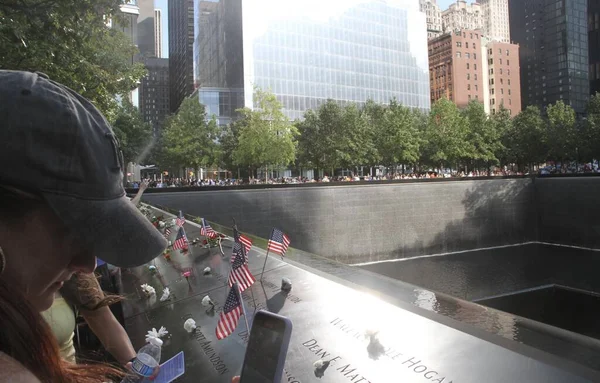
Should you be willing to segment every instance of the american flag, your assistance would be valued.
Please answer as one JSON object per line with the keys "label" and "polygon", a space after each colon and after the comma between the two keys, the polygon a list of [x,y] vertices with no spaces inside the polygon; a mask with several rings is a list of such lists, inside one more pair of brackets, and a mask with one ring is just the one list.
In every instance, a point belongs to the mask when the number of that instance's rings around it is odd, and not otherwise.
{"label": "american flag", "polygon": [[201,218],[202,224],[200,234],[203,236],[210,238],[216,238],[217,234],[203,217],[202,220]]}
{"label": "american flag", "polygon": [[233,247],[233,249],[231,259],[231,263],[233,264],[237,257],[242,257],[242,258],[246,264],[248,261],[247,254],[245,251],[245,249],[242,244],[238,242],[234,242]]}
{"label": "american flag", "polygon": [[219,319],[216,329],[216,335],[218,340],[224,339],[235,331],[240,317],[242,313],[242,309],[240,300],[238,294],[235,290],[238,287],[233,287],[230,291]]}
{"label": "american flag", "polygon": [[184,230],[181,226],[178,231],[176,239],[174,243],[173,244],[173,249],[175,250],[179,250],[184,249],[188,247],[188,241]]}
{"label": "american flag", "polygon": [[166,228],[164,234],[164,236],[167,240],[170,236],[171,232],[170,228]]}
{"label": "american flag", "polygon": [[185,218],[182,212],[183,211],[179,211],[179,214],[176,219],[176,226],[181,227],[185,224]]}
{"label": "american flag", "polygon": [[237,230],[237,226],[233,226],[234,237],[234,241],[240,243],[245,246],[244,247],[245,249],[245,253],[248,254],[252,246],[252,240],[248,237],[242,234]]}
{"label": "american flag", "polygon": [[229,286],[231,287],[237,282],[242,292],[251,286],[255,281],[254,277],[250,271],[246,262],[245,263],[244,255],[238,252],[237,254],[234,254],[234,259],[228,281]]}
{"label": "american flag", "polygon": [[267,250],[274,253],[284,256],[289,246],[290,242],[289,237],[280,230],[274,227],[271,237],[268,242],[268,246]]}

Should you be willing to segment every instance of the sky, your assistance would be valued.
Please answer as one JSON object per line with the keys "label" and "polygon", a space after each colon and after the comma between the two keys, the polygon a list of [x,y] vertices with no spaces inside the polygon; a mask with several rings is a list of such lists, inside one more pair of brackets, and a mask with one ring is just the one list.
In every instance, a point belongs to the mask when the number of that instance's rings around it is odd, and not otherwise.
{"label": "sky", "polygon": [[169,50],[168,45],[168,14],[167,16],[168,9],[167,4],[169,0],[155,0],[155,9],[161,9],[162,31],[162,58],[168,58],[168,54]]}

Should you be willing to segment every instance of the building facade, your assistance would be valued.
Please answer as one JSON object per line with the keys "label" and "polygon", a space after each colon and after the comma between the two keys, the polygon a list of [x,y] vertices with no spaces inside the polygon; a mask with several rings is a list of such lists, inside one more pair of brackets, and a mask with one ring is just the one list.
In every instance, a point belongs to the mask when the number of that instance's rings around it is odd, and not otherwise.
{"label": "building facade", "polygon": [[560,100],[573,107],[579,115],[585,113],[590,91],[588,39],[587,0],[510,0],[509,4],[511,40],[520,46],[521,90],[522,106],[535,105],[541,108]]}
{"label": "building facade", "polygon": [[405,106],[426,109],[430,107],[426,42],[427,38],[425,16],[413,0],[373,0],[369,1],[347,0],[288,2],[273,0],[222,0],[218,1],[197,1],[195,67],[200,101],[223,123],[234,117],[235,109],[242,106],[253,108],[254,86],[273,92],[282,104],[284,113],[291,119],[303,118],[305,111],[317,108],[329,99],[342,103],[352,102],[363,103],[370,99],[380,103],[387,103],[394,97]]}
{"label": "building facade", "polygon": [[485,92],[484,83],[484,56],[485,50],[481,50],[483,38],[480,31],[470,30],[451,32],[429,41],[430,99],[432,103],[441,98],[446,98],[452,101],[459,107],[465,107],[472,100],[477,100],[485,104],[484,99]]}
{"label": "building facade", "polygon": [[510,36],[510,28],[509,17],[508,0],[476,0],[480,4],[483,21],[483,32],[490,40],[507,43],[511,43]]}
{"label": "building facade", "polygon": [[421,12],[425,13],[426,17],[428,39],[431,39],[437,37],[443,33],[442,24],[442,14],[441,10],[437,4],[436,0],[419,0],[419,6]]}
{"label": "building facade", "polygon": [[430,93],[430,99],[432,103],[442,98],[446,98],[452,101],[460,108],[465,108],[471,100],[481,102],[487,114],[494,114],[503,106],[514,116],[521,111],[518,45],[490,41],[477,30],[462,30],[445,34],[429,41]]}
{"label": "building facade", "polygon": [[194,0],[178,0],[168,2],[168,11],[169,71],[169,95],[170,109],[171,113],[175,113],[184,99],[193,93],[194,89],[193,53],[194,41]]}
{"label": "building facade", "polygon": [[600,1],[596,0],[588,0],[588,27],[589,65],[590,87],[590,94],[593,95],[600,91]]}
{"label": "building facade", "polygon": [[138,0],[139,13],[138,22],[138,32],[137,45],[142,58],[151,57],[156,57],[155,44],[155,21],[154,12],[155,14],[154,0]]}
{"label": "building facade", "polygon": [[161,9],[155,9],[154,14],[154,21],[155,43],[155,56],[159,58],[163,58],[162,37],[162,32],[163,34],[162,27],[162,13]]}
{"label": "building facade", "polygon": [[160,133],[160,129],[164,120],[169,114],[170,109],[169,100],[169,60],[165,58],[147,58],[144,63],[149,73],[143,78],[139,89],[140,99],[140,111],[144,120],[152,125],[155,137]]}
{"label": "building facade", "polygon": [[451,32],[459,30],[482,30],[484,25],[483,18],[483,14],[479,3],[468,3],[464,0],[459,0],[455,3],[451,4],[449,8],[442,12],[442,23],[444,32]]}
{"label": "building facade", "polygon": [[520,70],[519,59],[519,45],[492,41],[486,44],[487,52],[487,64],[488,70],[486,79],[489,87],[489,109],[491,114],[495,114],[502,106],[509,111],[514,118],[521,110]]}

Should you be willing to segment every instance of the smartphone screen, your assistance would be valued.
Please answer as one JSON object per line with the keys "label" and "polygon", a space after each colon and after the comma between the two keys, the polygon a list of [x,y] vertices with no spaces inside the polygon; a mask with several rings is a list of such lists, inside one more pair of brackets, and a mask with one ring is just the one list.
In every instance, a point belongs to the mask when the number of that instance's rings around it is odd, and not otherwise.
{"label": "smartphone screen", "polygon": [[277,371],[277,367],[285,336],[285,329],[286,325],[284,321],[280,319],[259,313],[256,314],[252,327],[241,376],[243,383],[273,383]]}

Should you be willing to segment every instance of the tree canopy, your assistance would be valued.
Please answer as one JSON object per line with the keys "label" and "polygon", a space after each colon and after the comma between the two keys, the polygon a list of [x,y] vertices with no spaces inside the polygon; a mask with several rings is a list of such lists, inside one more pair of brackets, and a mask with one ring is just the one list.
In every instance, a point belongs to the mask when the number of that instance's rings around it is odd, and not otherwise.
{"label": "tree canopy", "polygon": [[119,141],[122,152],[126,163],[132,162],[137,163],[141,163],[145,160],[153,145],[152,128],[150,124],[143,121],[142,117],[139,111],[128,99],[124,99],[118,109],[115,116],[114,121],[111,121],[113,129]]}
{"label": "tree canopy", "polygon": [[139,81],[145,73],[143,65],[132,60],[137,51],[131,40],[120,31],[107,27],[107,20],[120,21],[119,12],[121,0],[7,0],[0,2],[0,69],[39,71],[45,73],[52,79],[69,87],[92,101],[110,120],[114,119],[119,108],[115,95],[123,95],[136,88]]}

